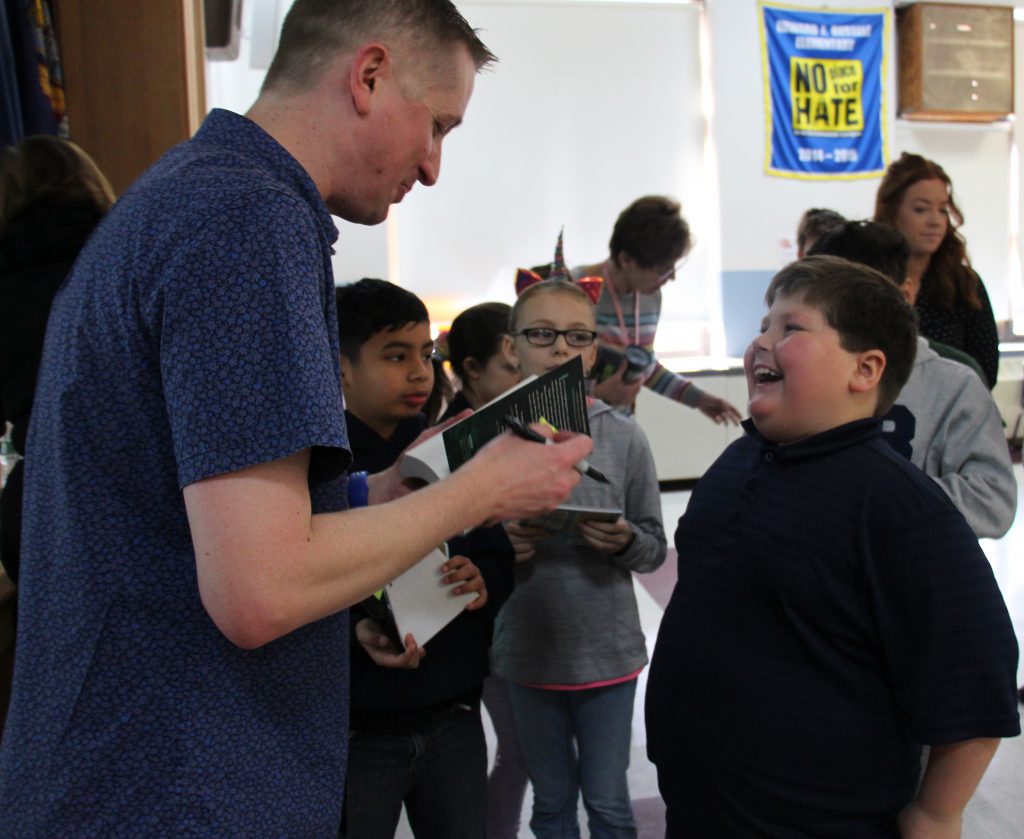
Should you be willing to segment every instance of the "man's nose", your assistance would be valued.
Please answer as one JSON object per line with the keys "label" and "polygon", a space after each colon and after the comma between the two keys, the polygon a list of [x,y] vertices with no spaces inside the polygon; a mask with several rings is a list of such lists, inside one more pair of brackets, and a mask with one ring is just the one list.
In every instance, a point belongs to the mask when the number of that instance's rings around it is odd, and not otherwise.
{"label": "man's nose", "polygon": [[428,155],[421,165],[419,172],[419,181],[426,186],[433,186],[438,180],[440,171],[442,142],[439,139],[434,142]]}

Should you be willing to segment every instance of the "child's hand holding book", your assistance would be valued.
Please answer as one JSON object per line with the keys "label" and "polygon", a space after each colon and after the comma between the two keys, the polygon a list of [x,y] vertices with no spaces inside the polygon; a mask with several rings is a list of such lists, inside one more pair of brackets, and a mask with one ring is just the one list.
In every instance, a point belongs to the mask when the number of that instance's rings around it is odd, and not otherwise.
{"label": "child's hand holding book", "polygon": [[529,520],[510,520],[503,523],[507,535],[515,551],[515,561],[520,562],[532,559],[536,551],[536,544],[552,537],[552,531]]}
{"label": "child's hand holding book", "polygon": [[365,618],[357,622],[355,629],[356,639],[373,661],[379,666],[392,668],[415,669],[426,654],[426,650],[418,645],[411,633],[406,635],[404,649],[396,648],[394,643],[373,618]]}
{"label": "child's hand holding book", "polygon": [[459,595],[475,593],[479,595],[465,607],[467,611],[477,610],[486,604],[488,597],[485,581],[478,568],[469,558],[458,555],[450,558],[442,567],[441,571],[446,575],[442,580],[442,585],[447,586],[459,585],[451,590],[452,595]]}
{"label": "child's hand holding book", "polygon": [[635,538],[635,533],[627,521],[621,515],[613,522],[608,522],[593,520],[579,521],[578,528],[581,534],[588,544],[596,550],[608,554],[615,554],[623,552],[631,545]]}

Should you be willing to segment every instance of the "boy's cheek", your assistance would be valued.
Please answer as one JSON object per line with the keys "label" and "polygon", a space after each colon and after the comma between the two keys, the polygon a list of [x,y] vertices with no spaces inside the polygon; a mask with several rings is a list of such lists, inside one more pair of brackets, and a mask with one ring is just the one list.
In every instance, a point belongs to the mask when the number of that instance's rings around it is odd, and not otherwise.
{"label": "boy's cheek", "polygon": [[752,341],[747,347],[743,355],[743,368],[746,380],[748,391],[747,395],[749,400],[754,391],[753,370],[754,346]]}

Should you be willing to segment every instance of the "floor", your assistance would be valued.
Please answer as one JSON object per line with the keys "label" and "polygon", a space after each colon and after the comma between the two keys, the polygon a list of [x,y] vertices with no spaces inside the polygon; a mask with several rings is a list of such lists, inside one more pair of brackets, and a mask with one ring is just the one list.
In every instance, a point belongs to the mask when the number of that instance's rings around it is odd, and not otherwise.
{"label": "floor", "polygon": [[[1017,737],[1003,742],[966,811],[962,839],[1018,839],[1024,831],[1024,737]],[[982,545],[991,563],[1007,604],[1020,642],[1024,645],[1024,547],[1024,474],[1019,464],[1014,466],[1018,481],[1018,512],[1016,524],[1001,540],[982,540]],[[663,809],[658,795],[655,770],[646,757],[646,739],[643,712],[643,698],[646,682],[646,671],[640,678],[634,715],[632,759],[629,771],[629,780],[640,839],[661,839],[663,835]],[[673,554],[663,568],[653,574],[635,577],[635,587],[643,627],[652,651],[661,616],[675,581],[675,563]],[[664,524],[671,540],[677,521],[685,510],[690,492],[662,493]],[[531,837],[528,825],[531,802],[528,792],[524,805],[519,837]],[[412,839],[404,818],[395,839]],[[485,714],[485,727],[493,756],[493,731]],[[1024,664],[1023,660],[1018,667],[1018,684],[1024,684]],[[588,837],[585,817],[581,811],[583,838]]]}

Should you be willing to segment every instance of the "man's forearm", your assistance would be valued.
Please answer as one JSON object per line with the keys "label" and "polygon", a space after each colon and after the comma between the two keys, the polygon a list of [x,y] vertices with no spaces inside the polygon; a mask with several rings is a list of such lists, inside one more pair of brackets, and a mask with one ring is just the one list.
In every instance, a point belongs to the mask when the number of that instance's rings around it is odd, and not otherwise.
{"label": "man's forearm", "polygon": [[590,438],[577,437],[546,448],[511,436],[494,442],[450,478],[389,503],[340,512],[311,515],[308,485],[309,451],[186,486],[184,496],[195,551],[200,596],[208,613],[229,641],[246,648],[257,647],[357,602],[399,575],[444,540],[489,518],[526,517],[551,509],[566,498],[580,477],[571,465],[591,452]]}

